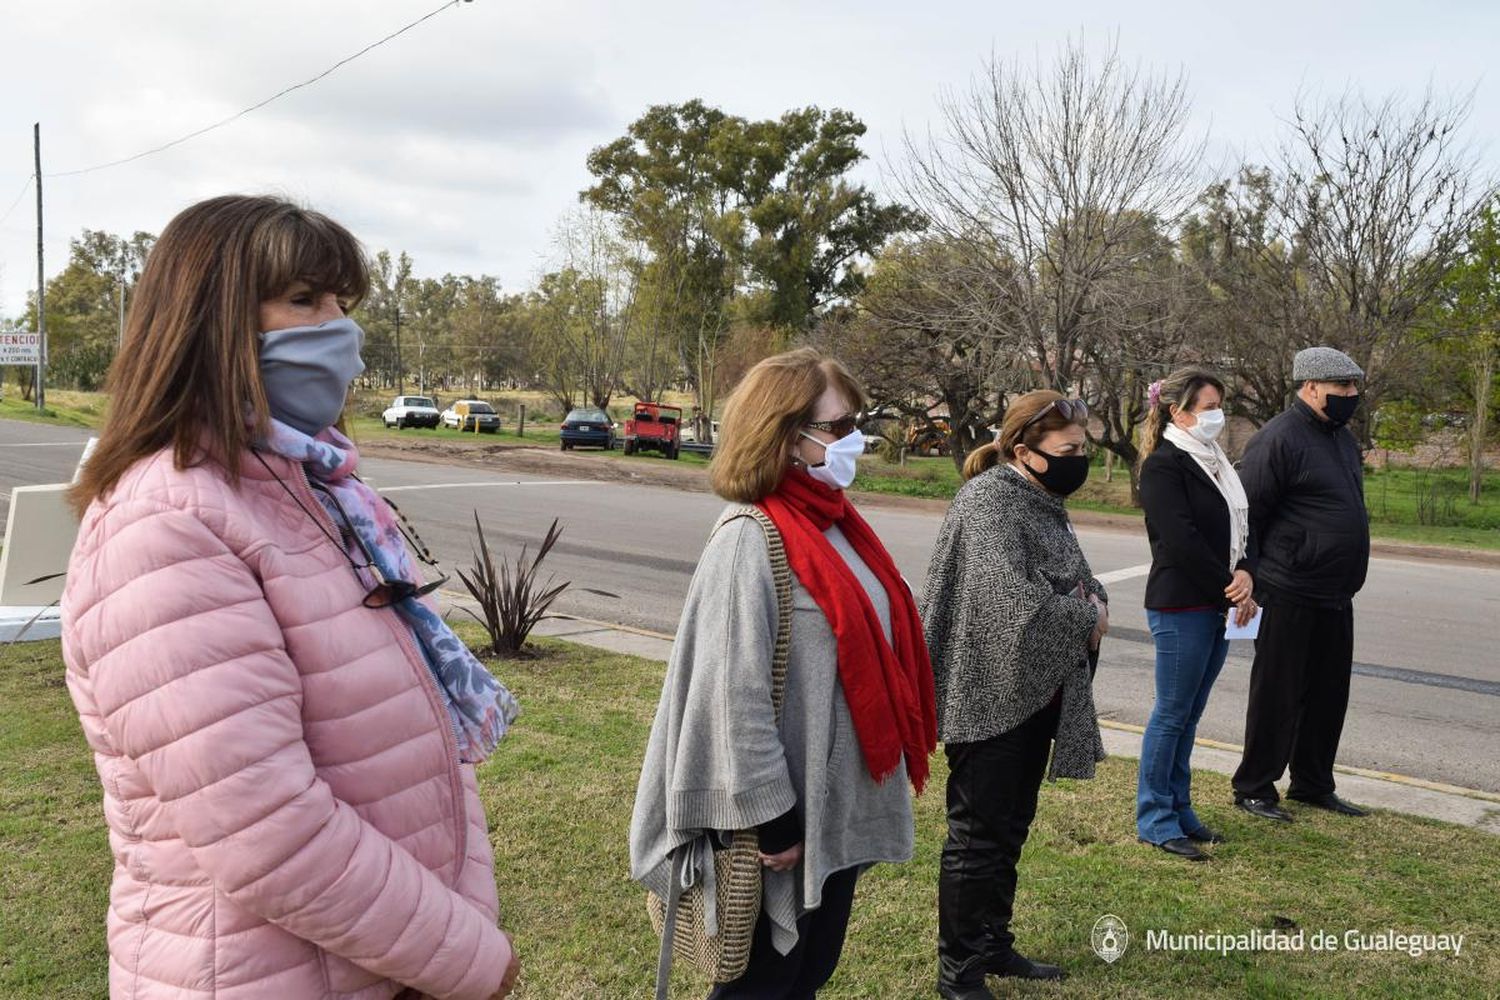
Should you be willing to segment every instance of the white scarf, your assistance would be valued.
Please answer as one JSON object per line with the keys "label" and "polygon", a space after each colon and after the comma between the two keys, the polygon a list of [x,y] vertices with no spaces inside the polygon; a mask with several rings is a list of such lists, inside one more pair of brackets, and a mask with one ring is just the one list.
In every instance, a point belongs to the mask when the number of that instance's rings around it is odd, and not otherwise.
{"label": "white scarf", "polygon": [[1216,442],[1205,444],[1175,424],[1168,424],[1162,436],[1193,458],[1214,483],[1225,499],[1230,513],[1230,550],[1229,569],[1233,572],[1245,554],[1249,536],[1248,499],[1237,473],[1223,450]]}

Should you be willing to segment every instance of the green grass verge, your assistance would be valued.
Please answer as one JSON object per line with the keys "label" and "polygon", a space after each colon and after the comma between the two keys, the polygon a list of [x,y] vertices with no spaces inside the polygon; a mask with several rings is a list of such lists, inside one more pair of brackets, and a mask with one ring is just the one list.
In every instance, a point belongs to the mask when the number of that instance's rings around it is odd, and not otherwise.
{"label": "green grass verge", "polygon": [[[1134,836],[1135,761],[1115,758],[1090,782],[1064,781],[1044,788],[1039,814],[1023,856],[1015,931],[1025,952],[1062,963],[1071,975],[1065,986],[1006,986],[1006,995],[1084,997],[1489,997],[1500,980],[1493,887],[1500,883],[1500,856],[1493,835],[1382,811],[1359,823],[1303,809],[1292,827],[1255,821],[1230,809],[1228,780],[1215,774],[1196,774],[1196,795],[1206,819],[1230,837],[1207,865],[1189,865],[1140,846]],[[539,659],[497,668],[524,704],[525,716],[480,775],[495,848],[503,913],[523,955],[522,998],[648,996],[656,952],[639,891],[627,878],[626,833],[639,762],[661,681],[660,664],[547,642]],[[0,997],[104,997],[106,990],[104,916],[111,868],[95,776],[63,684],[57,643],[48,641],[0,650]],[[879,866],[862,879],[843,962],[823,997],[898,1000],[933,996],[936,879],[943,832],[943,765],[937,760],[930,790],[917,803],[917,856],[911,864]],[[1391,953],[1212,954],[1155,952],[1146,948],[1146,930],[1250,932],[1290,920],[1306,931],[1395,930],[1466,934],[1462,956]],[[1090,951],[1089,930],[1106,911],[1123,917],[1132,934],[1121,961],[1107,966]],[[707,985],[680,965],[674,997],[702,997]]]}
{"label": "green grass verge", "polygon": [[6,385],[4,397],[0,401],[0,418],[73,427],[96,428],[102,424],[108,397],[100,393],[87,393],[48,389],[46,396],[46,409],[38,410],[33,401],[23,401],[19,390]]}
{"label": "green grass verge", "polygon": [[[1394,468],[1366,471],[1366,494],[1373,538],[1467,548],[1500,549],[1500,472],[1487,473],[1480,504],[1468,503],[1466,469],[1421,470]],[[950,500],[962,482],[950,458],[911,458],[903,468],[873,455],[862,460],[855,488],[868,492]],[[1112,481],[1106,481],[1103,462],[1096,462],[1087,483],[1068,503],[1073,508],[1141,518],[1141,510],[1131,505],[1129,477],[1124,469],[1117,467]]]}

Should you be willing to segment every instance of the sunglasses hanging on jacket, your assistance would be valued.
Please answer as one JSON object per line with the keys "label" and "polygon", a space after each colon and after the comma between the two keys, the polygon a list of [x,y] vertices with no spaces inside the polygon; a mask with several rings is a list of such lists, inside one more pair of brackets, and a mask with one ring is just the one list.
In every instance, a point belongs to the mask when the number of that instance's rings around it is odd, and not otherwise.
{"label": "sunglasses hanging on jacket", "polygon": [[[441,574],[438,579],[419,585],[404,579],[389,579],[381,570],[368,546],[353,527],[351,519],[333,492],[309,478],[308,486],[328,498],[338,515],[336,524],[341,538],[331,534],[314,512],[310,511],[288,484],[279,477],[258,451],[253,451],[257,459],[312,522],[338,549],[363,587],[366,582],[360,571],[367,572],[376,583],[367,592],[362,602],[363,606],[373,609],[387,608],[409,598],[419,598],[433,593],[449,581],[448,574]],[[437,569],[438,563],[405,516],[395,504],[382,496],[381,500],[397,515],[399,529],[419,561]],[[349,554],[348,545],[351,541],[363,556],[363,565]]]}

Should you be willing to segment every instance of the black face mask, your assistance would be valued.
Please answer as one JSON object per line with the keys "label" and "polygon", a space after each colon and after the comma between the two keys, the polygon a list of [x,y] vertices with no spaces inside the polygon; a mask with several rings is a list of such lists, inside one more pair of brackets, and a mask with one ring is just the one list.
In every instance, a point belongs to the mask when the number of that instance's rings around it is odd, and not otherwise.
{"label": "black face mask", "polygon": [[1067,496],[1077,491],[1086,481],[1089,475],[1090,459],[1085,455],[1055,456],[1033,448],[1036,454],[1046,459],[1049,467],[1043,472],[1039,472],[1028,464],[1023,462],[1028,470],[1045,489],[1060,496]]}
{"label": "black face mask", "polygon": [[1359,394],[1347,396],[1330,394],[1325,397],[1324,410],[1324,415],[1332,426],[1336,428],[1345,426],[1356,412],[1360,402]]}

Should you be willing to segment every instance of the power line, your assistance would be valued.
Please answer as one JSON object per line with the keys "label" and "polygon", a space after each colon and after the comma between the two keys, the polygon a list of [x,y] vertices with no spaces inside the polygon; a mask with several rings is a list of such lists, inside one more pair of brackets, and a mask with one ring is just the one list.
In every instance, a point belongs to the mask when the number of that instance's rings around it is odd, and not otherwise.
{"label": "power line", "polygon": [[473,0],[449,0],[437,8],[339,61],[313,77],[285,88],[267,98],[228,117],[163,144],[127,157],[88,167],[50,174],[46,177],[66,177],[86,174],[126,164],[167,150],[229,124],[268,105],[286,95],[320,81],[342,67],[418,26],[449,8]]}
{"label": "power line", "polygon": [[0,225],[3,225],[25,196],[30,188],[34,175],[28,175],[19,193],[4,214],[0,216]]}

